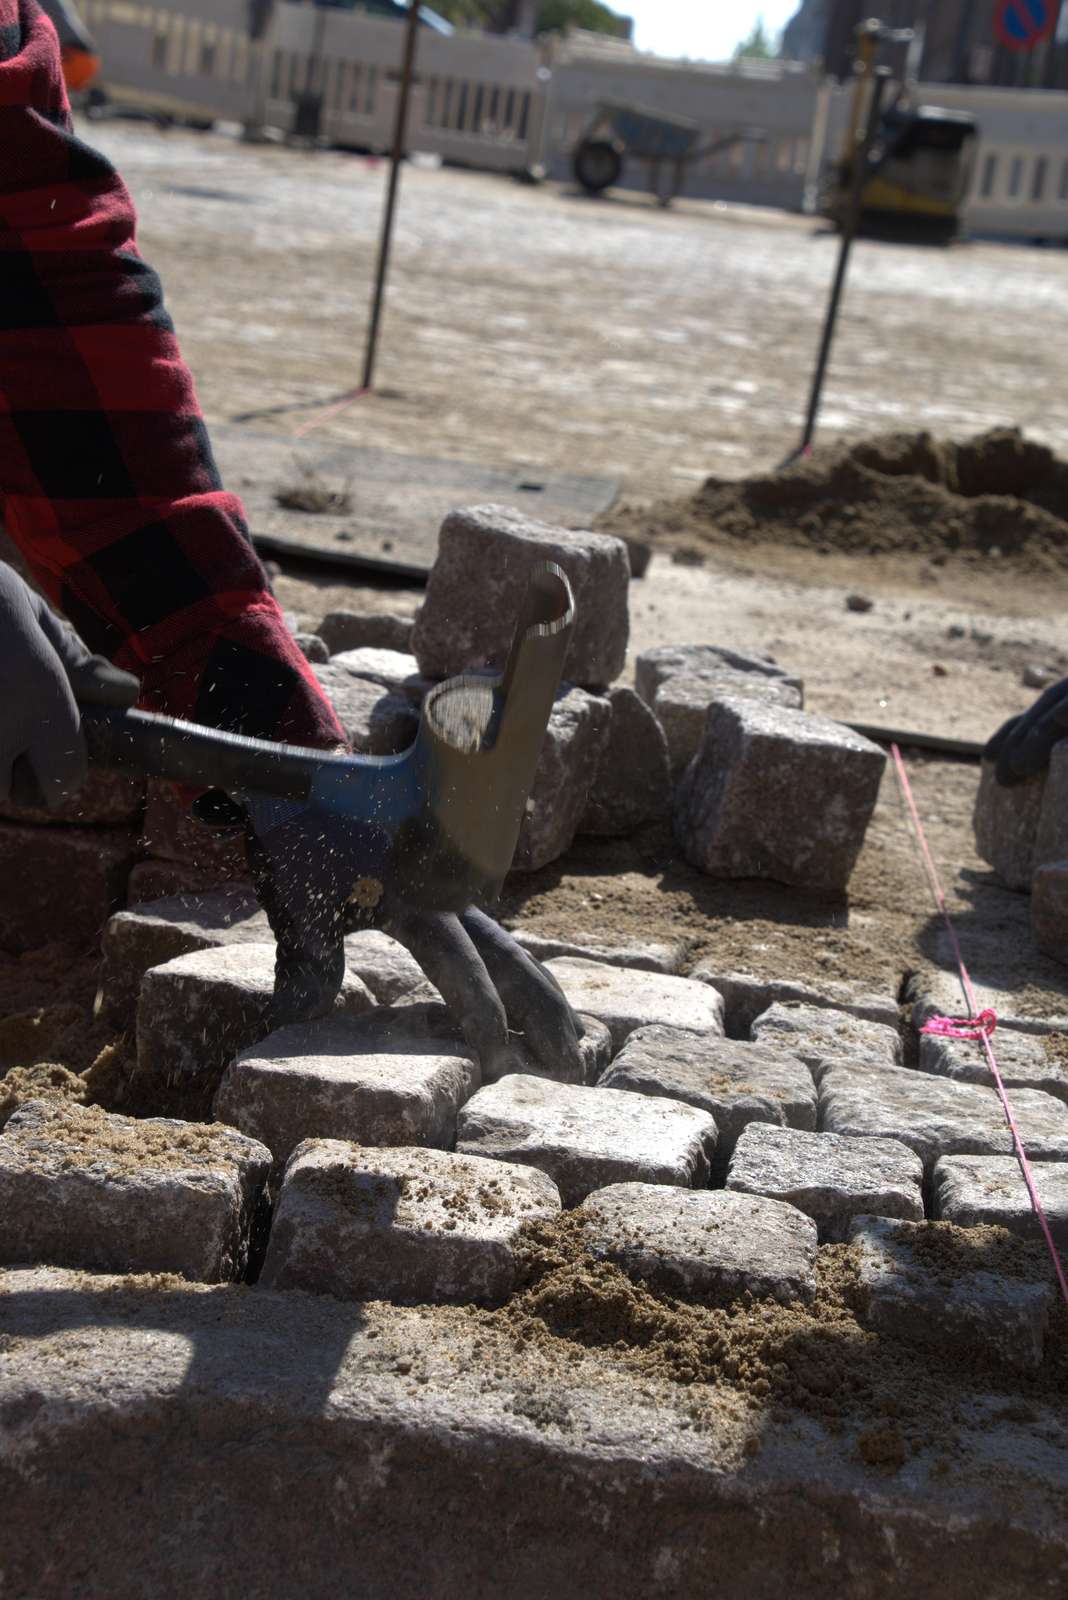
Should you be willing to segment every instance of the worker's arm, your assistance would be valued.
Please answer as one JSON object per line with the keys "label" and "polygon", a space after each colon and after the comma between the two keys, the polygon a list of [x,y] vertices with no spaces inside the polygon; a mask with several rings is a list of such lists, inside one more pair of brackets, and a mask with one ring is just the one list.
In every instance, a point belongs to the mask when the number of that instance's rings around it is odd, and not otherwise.
{"label": "worker's arm", "polygon": [[230,730],[326,748],[344,739],[332,709],[288,631],[248,536],[240,501],[222,489],[192,385],[163,302],[159,279],[136,251],[134,206],[114,167],[72,134],[55,32],[32,0],[0,0],[0,506],[6,527],[39,584],[91,647],[140,679],[144,706]]}

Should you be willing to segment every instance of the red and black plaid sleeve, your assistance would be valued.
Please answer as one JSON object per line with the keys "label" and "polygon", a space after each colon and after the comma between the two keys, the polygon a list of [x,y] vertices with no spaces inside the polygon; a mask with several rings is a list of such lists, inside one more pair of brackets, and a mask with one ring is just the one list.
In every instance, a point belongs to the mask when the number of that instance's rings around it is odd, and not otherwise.
{"label": "red and black plaid sleeve", "polygon": [[250,541],[240,501],[222,490],[189,372],[182,360],[157,277],[137,252],[132,201],[113,167],[72,133],[56,36],[34,0],[0,0],[0,505],[3,521],[43,589],[93,648],[140,677],[145,706],[247,734],[327,747],[344,739],[337,720],[290,635]]}

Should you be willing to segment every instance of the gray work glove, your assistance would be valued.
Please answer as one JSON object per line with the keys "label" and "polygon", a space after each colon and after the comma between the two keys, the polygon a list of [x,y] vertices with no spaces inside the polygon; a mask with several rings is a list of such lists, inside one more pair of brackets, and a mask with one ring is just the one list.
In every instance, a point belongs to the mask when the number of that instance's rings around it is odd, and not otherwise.
{"label": "gray work glove", "polygon": [[248,855],[256,889],[277,941],[275,993],[271,1020],[275,1027],[327,1013],[344,980],[344,933],[367,927],[381,928],[409,950],[444,1000],[479,1061],[486,1082],[508,1071],[538,1070],[575,1080],[580,1076],[579,1024],[555,979],[488,916],[472,905],[458,914],[413,909],[390,894],[387,881],[388,843],[371,822],[333,829],[328,839],[311,811],[296,809],[282,821],[269,800],[262,809],[253,802],[247,834]]}
{"label": "gray work glove", "polygon": [[984,758],[996,762],[995,775],[999,784],[1010,786],[1043,771],[1048,765],[1053,746],[1068,737],[1068,678],[1048,687],[1027,711],[1007,720],[989,741],[984,750]]}
{"label": "gray work glove", "polygon": [[134,703],[139,692],[138,680],[100,657],[91,655],[79,638],[11,568],[0,561],[0,803],[38,799],[53,807],[81,785],[87,773],[87,752],[76,701],[122,707]]}

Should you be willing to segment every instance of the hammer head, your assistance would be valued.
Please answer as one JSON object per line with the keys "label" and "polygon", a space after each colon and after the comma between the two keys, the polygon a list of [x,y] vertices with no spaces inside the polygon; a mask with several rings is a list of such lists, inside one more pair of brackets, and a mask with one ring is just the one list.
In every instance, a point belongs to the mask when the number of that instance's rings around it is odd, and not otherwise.
{"label": "hammer head", "polygon": [[511,864],[574,623],[574,601],[569,582],[557,564],[543,563],[533,569],[504,672],[496,676],[472,674],[445,681],[427,694],[415,743],[398,757],[322,757],[309,799],[322,818],[324,847],[328,848],[332,829],[372,823],[378,838],[375,853],[390,888],[410,905],[450,912],[496,899]]}

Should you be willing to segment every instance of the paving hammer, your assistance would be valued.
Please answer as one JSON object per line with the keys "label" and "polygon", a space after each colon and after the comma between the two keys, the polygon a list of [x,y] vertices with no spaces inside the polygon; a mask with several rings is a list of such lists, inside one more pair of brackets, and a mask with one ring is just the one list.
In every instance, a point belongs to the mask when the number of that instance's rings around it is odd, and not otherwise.
{"label": "paving hammer", "polygon": [[79,707],[91,764],[224,792],[236,801],[253,806],[266,800],[297,802],[319,830],[324,852],[357,823],[376,835],[375,855],[391,893],[420,910],[454,912],[496,899],[511,864],[574,624],[575,610],[570,583],[557,564],[545,562],[531,572],[504,672],[498,676],[471,674],[444,681],[426,693],[415,742],[401,754],[383,756],[334,754],[237,735],[143,711],[84,705]]}

